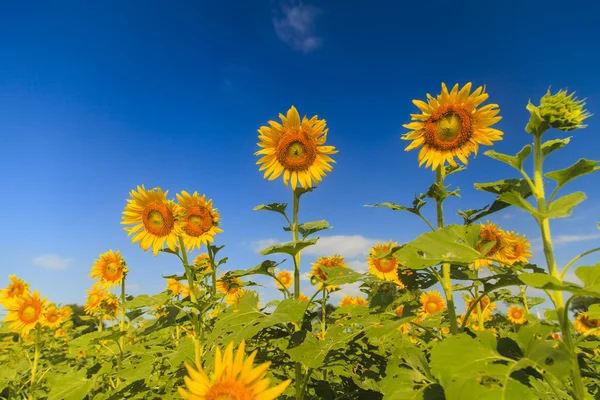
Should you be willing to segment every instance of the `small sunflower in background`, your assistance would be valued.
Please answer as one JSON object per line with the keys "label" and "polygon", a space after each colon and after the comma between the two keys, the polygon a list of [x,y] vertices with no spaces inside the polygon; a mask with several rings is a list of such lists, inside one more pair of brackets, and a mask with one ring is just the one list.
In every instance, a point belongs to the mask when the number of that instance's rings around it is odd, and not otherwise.
{"label": "small sunflower in background", "polygon": [[[484,296],[479,302],[483,317],[484,321],[490,321],[492,318],[492,313],[496,308],[496,304],[492,302],[488,296]],[[477,307],[474,307],[470,314],[470,318],[475,321],[479,320],[478,319],[478,314]],[[466,309],[470,309],[473,304],[475,300],[474,298],[470,298],[466,300]]]}
{"label": "small sunflower in background", "polygon": [[265,377],[271,363],[267,362],[257,367],[253,367],[253,363],[256,356],[257,349],[247,358],[245,352],[245,342],[242,340],[234,356],[232,341],[227,346],[223,355],[218,346],[215,353],[214,372],[207,374],[198,363],[195,369],[186,363],[185,365],[189,375],[184,377],[185,387],[179,388],[179,394],[186,400],[210,399],[272,400],[277,398],[287,387],[291,382],[291,378],[274,387],[269,388],[270,380]]}
{"label": "small sunflower in background", "polygon": [[286,271],[281,271],[276,275],[278,280],[276,280],[276,284],[279,289],[281,290],[285,289],[289,289],[292,285],[294,280],[290,272]]}
{"label": "small sunflower in background", "polygon": [[[581,334],[585,334],[593,329],[600,328],[600,319],[590,319],[588,312],[579,312],[574,322],[574,326],[577,331]],[[600,329],[590,333],[596,336],[600,337]]]}
{"label": "small sunflower in background", "polygon": [[531,245],[525,235],[520,235],[511,231],[506,233],[504,239],[505,245],[499,250],[499,258],[503,261],[511,265],[518,262],[527,262],[532,257],[532,253],[530,250]]}
{"label": "small sunflower in background", "polygon": [[212,200],[207,200],[205,195],[201,196],[195,191],[191,196],[187,191],[182,191],[181,194],[176,194],[180,208],[182,212],[182,224],[181,228],[185,234],[183,239],[188,252],[201,247],[202,244],[208,244],[214,242],[214,236],[219,233],[224,231],[218,227],[220,216],[216,209],[212,205]]}
{"label": "small sunflower in background", "polygon": [[242,287],[235,285],[240,285],[244,282],[241,279],[236,277],[228,280],[218,279],[216,283],[216,287],[219,292],[226,294],[226,300],[228,304],[237,305],[240,297],[245,293]]}
{"label": "small sunflower in background", "polygon": [[8,313],[3,321],[8,322],[12,322],[8,328],[16,332],[20,331],[22,335],[26,335],[40,323],[43,316],[47,298],[40,299],[40,291],[34,291],[32,295],[28,293],[10,302],[7,307]]}
{"label": "small sunflower in background", "polygon": [[346,305],[355,305],[364,306],[367,304],[364,298],[361,296],[353,297],[355,296],[344,296],[342,300],[339,304],[340,308]]}
{"label": "small sunflower in background", "polygon": [[481,241],[477,248],[481,251],[486,244],[494,242],[492,248],[485,253],[486,259],[477,259],[471,266],[472,269],[483,269],[490,266],[493,261],[488,259],[502,259],[501,252],[506,245],[506,233],[495,224],[489,221],[484,224],[480,223],[481,227],[480,234]]}
{"label": "small sunflower in background", "polygon": [[166,288],[173,296],[177,296],[178,295],[182,292],[183,288],[182,284],[177,280],[172,278],[168,278],[166,284],[167,284]]}
{"label": "small sunflower in background", "polygon": [[421,312],[420,314],[424,316],[434,314],[446,310],[447,306],[445,301],[439,292],[434,290],[430,290],[426,293],[421,293],[419,300],[421,304]]}
{"label": "small sunflower in background", "polygon": [[468,158],[472,153],[477,154],[480,145],[492,145],[494,141],[502,140],[503,132],[490,127],[502,119],[498,115],[499,111],[498,104],[489,104],[477,109],[489,96],[481,86],[471,93],[472,83],[467,83],[460,91],[457,83],[450,92],[442,82],[442,92],[435,98],[427,93],[427,102],[419,100],[412,101],[420,110],[422,114],[411,114],[412,123],[402,125],[411,131],[401,138],[412,141],[404,150],[409,151],[416,148],[420,148],[418,156],[419,166],[423,165],[434,170],[439,166],[444,167],[447,161],[452,167],[457,165],[455,157],[465,164],[469,163]]}
{"label": "small sunflower in background", "polygon": [[[312,269],[309,275],[312,284],[318,283],[318,288],[320,291],[323,287],[324,283],[328,278],[328,275],[321,268],[343,267],[347,268],[347,264],[344,260],[344,257],[336,254],[330,257],[326,256],[318,258],[316,262],[312,264]],[[329,292],[339,289],[341,287],[338,285],[329,285],[325,288]]]}
{"label": "small sunflower in background", "polygon": [[93,285],[91,289],[86,291],[88,294],[86,301],[84,305],[84,310],[87,314],[92,315],[96,313],[100,306],[102,301],[107,294],[107,292],[97,285]]}
{"label": "small sunflower in background", "polygon": [[57,309],[55,305],[51,305],[44,309],[42,314],[41,323],[42,326],[45,326],[51,329],[59,328],[63,321],[60,314],[59,310]]}
{"label": "small sunflower in background", "polygon": [[111,250],[99,255],[99,258],[95,261],[93,266],[89,275],[94,279],[98,279],[100,284],[105,288],[109,289],[122,283],[128,271],[126,264],[119,251],[114,252]]}
{"label": "small sunflower in background", "polygon": [[206,253],[201,253],[194,259],[193,263],[195,268],[198,272],[207,273],[212,272],[212,266],[210,262],[209,255]]}
{"label": "small sunflower in background", "polygon": [[288,111],[286,115],[280,114],[281,123],[274,121],[269,121],[269,126],[263,126],[258,130],[261,150],[257,151],[254,155],[263,156],[255,163],[261,165],[259,171],[264,171],[264,179],[275,180],[283,174],[283,180],[286,187],[290,181],[293,190],[300,186],[306,189],[318,185],[327,172],[332,171],[331,163],[336,162],[329,156],[338,152],[334,147],[325,145],[328,131],[325,120],[319,120],[317,115],[309,119],[305,116],[301,120],[298,112],[293,105]]}
{"label": "small sunflower in background", "polygon": [[180,208],[176,203],[167,200],[168,191],[164,192],[158,187],[150,190],[146,190],[143,185],[137,187],[137,191],[133,190],[130,193],[131,199],[127,199],[127,204],[124,211],[121,224],[128,225],[133,225],[133,227],[123,228],[128,232],[128,236],[133,235],[132,243],[140,242],[140,247],[145,251],[152,247],[154,257],[166,245],[173,251],[177,246],[178,237],[182,234],[181,223],[179,220]]}
{"label": "small sunflower in background", "polygon": [[12,301],[29,293],[29,285],[22,280],[18,278],[14,273],[8,277],[11,281],[8,286],[4,289],[0,289],[0,305],[7,306]]}
{"label": "small sunflower in background", "polygon": [[367,258],[369,271],[374,275],[383,280],[396,283],[400,288],[404,288],[405,286],[400,279],[398,275],[398,268],[400,264],[398,260],[396,260],[392,255],[382,258],[376,258],[379,256],[389,252],[392,248],[396,247],[399,243],[390,241],[386,243],[378,243],[372,247]]}
{"label": "small sunflower in background", "polygon": [[521,307],[514,305],[510,307],[509,306],[507,313],[507,317],[509,321],[515,324],[521,325],[526,323],[526,313]]}

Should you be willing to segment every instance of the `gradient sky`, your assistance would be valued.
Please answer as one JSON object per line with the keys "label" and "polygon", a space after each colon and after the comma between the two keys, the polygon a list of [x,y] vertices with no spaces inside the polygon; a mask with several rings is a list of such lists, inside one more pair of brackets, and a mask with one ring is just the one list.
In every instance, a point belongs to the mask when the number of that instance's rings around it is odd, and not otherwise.
{"label": "gradient sky", "polygon": [[[600,106],[598,2],[578,2],[578,8],[567,9],[558,1],[455,2],[339,1],[282,2],[225,0],[217,2],[113,1],[5,2],[0,9],[0,160],[1,174],[0,286],[6,286],[9,274],[16,273],[54,302],[82,304],[92,281],[88,271],[99,254],[110,249],[121,250],[130,268],[129,293],[156,293],[165,289],[162,276],[182,271],[177,259],[165,253],[155,257],[131,243],[119,220],[129,192],[138,185],[168,189],[171,196],[182,190],[204,192],[221,212],[223,233],[216,238],[229,260],[226,269],[250,268],[264,259],[256,250],[263,244],[290,240],[277,214],[253,211],[254,205],[291,201],[291,190],[280,181],[266,182],[256,168],[257,129],[294,104],[302,115],[325,117],[330,129],[328,143],[339,148],[334,169],[315,192],[302,197],[301,221],[327,219],[335,228],[322,235],[321,244],[302,259],[305,273],[316,256],[341,252],[354,268],[365,270],[364,256],[375,240],[409,241],[427,228],[413,215],[363,207],[367,203],[389,201],[409,205],[414,194],[425,191],[434,177],[431,171],[418,167],[416,151],[404,153],[403,126],[417,109],[410,101],[440,92],[440,83],[486,85],[492,102],[500,104],[503,120],[495,126],[506,133],[493,149],[514,154],[533,139],[523,130],[529,116],[525,108],[529,99],[536,103],[546,90],[567,87],[588,99],[588,110],[598,115]],[[572,217],[552,222],[558,261],[563,264],[580,252],[598,245],[600,213],[598,176],[589,175],[568,186],[566,191],[585,190],[589,196]],[[456,209],[479,208],[493,197],[473,190],[473,182],[487,182],[517,176],[509,167],[479,154],[467,170],[448,179],[463,195],[446,201],[447,222],[461,222],[453,213]],[[587,129],[574,132],[570,146],[547,161],[548,169],[564,168],[582,157],[597,158],[600,124],[597,116],[589,119]],[[503,228],[528,234],[540,262],[539,233],[530,216],[512,209],[495,216]],[[271,282],[260,292],[272,299]],[[599,260],[589,256],[585,265]],[[547,138],[561,136],[554,130]]]}

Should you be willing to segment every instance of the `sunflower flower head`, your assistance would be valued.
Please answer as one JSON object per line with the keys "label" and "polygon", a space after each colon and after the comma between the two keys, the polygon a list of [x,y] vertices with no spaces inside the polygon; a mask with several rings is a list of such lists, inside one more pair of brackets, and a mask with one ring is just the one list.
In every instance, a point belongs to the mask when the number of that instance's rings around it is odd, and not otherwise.
{"label": "sunflower flower head", "polygon": [[325,145],[328,131],[325,120],[319,120],[316,115],[309,120],[306,116],[301,120],[297,109],[293,105],[288,111],[286,115],[280,114],[281,123],[274,121],[269,121],[269,126],[262,126],[258,131],[260,141],[258,145],[261,149],[254,154],[262,157],[255,163],[261,165],[259,171],[264,171],[264,179],[275,180],[283,174],[283,180],[286,187],[290,181],[293,191],[299,185],[306,189],[317,186],[327,172],[332,170],[331,163],[336,162],[329,156],[338,152],[334,147]]}
{"label": "sunflower flower head", "polygon": [[506,233],[504,237],[504,245],[498,252],[498,258],[511,265],[515,263],[526,263],[532,257],[532,253],[530,250],[531,245],[525,236],[526,235],[520,235],[511,231]]}
{"label": "sunflower flower head", "polygon": [[224,231],[218,227],[220,216],[216,209],[212,207],[212,200],[207,200],[205,195],[201,196],[196,192],[190,195],[187,191],[182,191],[181,194],[176,194],[178,202],[183,214],[182,221],[183,222],[182,229],[185,234],[184,241],[186,248],[190,251],[200,247],[203,243],[207,245],[214,241],[214,236],[219,233]]}
{"label": "sunflower flower head", "polygon": [[167,284],[166,288],[173,296],[177,296],[178,295],[182,292],[183,288],[182,284],[177,280],[172,278],[168,278],[166,284]]}
{"label": "sunflower flower head", "polygon": [[28,293],[22,296],[17,298],[10,302],[7,308],[8,312],[4,320],[6,322],[11,322],[9,328],[15,332],[21,332],[22,335],[28,335],[31,330],[35,328],[41,322],[46,305],[46,298],[40,300],[40,292],[34,291],[32,295]]}
{"label": "sunflower flower head", "polygon": [[[309,276],[313,285],[318,283],[318,288],[320,291],[323,287],[324,283],[328,278],[328,274],[322,270],[334,267],[343,267],[347,268],[347,264],[344,260],[344,257],[336,254],[330,257],[326,256],[318,258],[316,262],[312,264],[312,269],[310,273],[309,271]],[[327,285],[327,291],[333,291],[339,289],[339,285]]]}
{"label": "sunflower flower head", "polygon": [[40,320],[42,326],[45,326],[51,329],[59,328],[63,321],[60,315],[59,309],[53,304],[44,309],[42,315],[41,322]]}
{"label": "sunflower flower head", "polygon": [[221,279],[217,279],[216,287],[219,292],[226,294],[226,301],[228,304],[237,305],[240,297],[247,292],[240,285],[244,282],[239,278],[235,277],[227,280]]}
{"label": "sunflower flower head", "polygon": [[[585,334],[593,329],[600,328],[600,319],[590,319],[588,312],[580,312],[577,316],[574,322],[574,326],[577,331],[581,334]],[[591,334],[600,337],[600,329],[592,332]]]}
{"label": "sunflower flower head", "polygon": [[113,320],[118,318],[120,310],[119,300],[116,295],[112,294],[113,293],[109,293],[104,296],[102,300],[100,305],[100,309],[102,314],[102,319],[107,320]]}
{"label": "sunflower flower head", "polygon": [[[490,321],[492,318],[492,313],[496,308],[496,304],[492,302],[488,296],[484,296],[479,303],[484,320],[485,321]],[[470,314],[470,318],[475,321],[477,321],[479,316],[477,307],[475,307]],[[466,308],[469,309],[474,304],[475,298],[470,298],[466,300]]]}
{"label": "sunflower flower head", "polygon": [[421,314],[425,316],[437,313],[443,311],[447,308],[446,303],[439,292],[434,290],[431,290],[426,293],[425,292],[421,293],[419,300],[421,304]]}
{"label": "sunflower flower head", "polygon": [[94,285],[91,289],[86,291],[88,294],[86,301],[84,305],[84,310],[87,314],[92,315],[96,315],[101,305],[102,300],[107,296],[108,292],[99,285]]}
{"label": "sunflower flower head", "polygon": [[133,235],[132,243],[140,242],[140,247],[145,251],[152,247],[154,256],[163,248],[165,244],[172,250],[176,248],[178,237],[184,233],[181,228],[180,215],[180,207],[172,201],[167,200],[168,191],[164,192],[158,187],[150,190],[146,190],[143,185],[137,187],[137,191],[133,190],[130,193],[131,198],[127,200],[127,204],[124,211],[121,224],[134,226],[123,228],[128,232],[129,236]]}
{"label": "sunflower flower head", "polygon": [[539,111],[541,116],[545,121],[549,125],[553,128],[563,131],[571,131],[577,129],[586,127],[582,122],[592,114],[584,110],[585,104],[585,100],[579,100],[574,96],[574,92],[570,94],[565,90],[560,90],[556,93],[552,95],[549,89],[548,91],[542,98],[540,102]]}
{"label": "sunflower flower head", "polygon": [[386,243],[378,243],[373,247],[371,249],[367,259],[369,271],[374,275],[383,280],[387,281],[391,281],[397,284],[400,288],[404,288],[405,286],[400,279],[398,273],[398,268],[401,264],[397,259],[390,255],[380,258],[379,257],[387,253],[389,253],[392,248],[396,247],[398,243],[391,240]]}
{"label": "sunflower flower head", "polygon": [[310,298],[305,295],[301,292],[299,295],[298,300],[301,301],[310,301]]}
{"label": "sunflower flower head", "polygon": [[364,306],[367,304],[366,303],[365,299],[361,296],[353,297],[355,296],[344,296],[342,300],[339,304],[340,308],[341,307],[348,305],[355,305]]}
{"label": "sunflower flower head", "polygon": [[120,285],[125,277],[128,271],[126,264],[119,251],[114,252],[111,250],[99,255],[99,258],[94,263],[94,265],[91,269],[90,276],[94,279],[98,279],[100,284],[104,287],[110,289],[111,287]]}
{"label": "sunflower flower head", "polygon": [[217,347],[215,355],[214,370],[209,376],[200,365],[196,365],[196,370],[186,363],[186,368],[189,375],[184,378],[186,388],[179,388],[179,393],[185,400],[215,400],[220,399],[253,400],[272,400],[277,398],[287,387],[291,383],[290,379],[270,388],[270,381],[266,376],[270,363],[269,361],[257,367],[252,367],[257,353],[257,349],[247,358],[245,352],[245,342],[242,340],[234,356],[233,342],[229,343],[224,353]]}
{"label": "sunflower flower head", "polygon": [[18,278],[14,273],[8,277],[11,281],[8,286],[4,289],[0,289],[0,304],[7,307],[10,302],[29,293],[29,285],[22,280]]}
{"label": "sunflower flower head", "polygon": [[204,273],[208,273],[212,272],[212,266],[210,262],[209,255],[206,253],[201,253],[194,259],[193,263],[196,270],[196,271]]}
{"label": "sunflower flower head", "polygon": [[507,313],[507,317],[510,322],[520,325],[525,324],[526,320],[526,313],[521,307],[514,305],[510,307],[509,306]]}
{"label": "sunflower flower head", "polygon": [[484,246],[490,243],[494,243],[491,248],[486,251],[485,258],[476,260],[470,267],[474,269],[482,269],[492,264],[492,259],[502,259],[502,251],[506,245],[506,233],[495,224],[488,221],[484,224],[480,224],[481,226],[480,235],[481,241],[478,246],[479,251],[483,251]]}
{"label": "sunflower flower head", "polygon": [[63,322],[67,321],[72,316],[73,312],[71,307],[69,306],[64,306],[60,308],[59,307],[58,312],[60,317],[62,321]]}
{"label": "sunflower flower head", "polygon": [[500,111],[497,104],[490,104],[477,109],[489,96],[482,86],[471,93],[472,83],[467,83],[460,91],[457,83],[450,92],[442,82],[442,92],[436,98],[427,94],[428,101],[413,100],[414,104],[420,109],[421,114],[411,114],[412,123],[402,125],[411,131],[401,138],[412,141],[405,149],[407,151],[421,147],[418,155],[419,165],[426,163],[426,167],[434,170],[439,166],[444,166],[446,162],[453,166],[457,166],[455,156],[464,164],[468,164],[468,158],[472,153],[477,154],[480,145],[492,145],[494,141],[502,140],[503,132],[490,127],[502,119],[497,115]]}
{"label": "sunflower flower head", "polygon": [[285,289],[289,289],[292,286],[293,282],[293,278],[290,272],[286,271],[282,271],[277,274],[276,286],[281,290]]}

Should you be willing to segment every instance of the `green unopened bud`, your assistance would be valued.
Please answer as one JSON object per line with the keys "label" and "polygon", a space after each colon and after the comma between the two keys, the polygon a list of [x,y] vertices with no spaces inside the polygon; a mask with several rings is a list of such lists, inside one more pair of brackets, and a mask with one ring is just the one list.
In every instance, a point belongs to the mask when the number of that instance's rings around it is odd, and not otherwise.
{"label": "green unopened bud", "polygon": [[556,129],[563,131],[571,131],[576,129],[586,127],[581,123],[591,115],[584,108],[585,104],[585,100],[579,100],[573,95],[576,93],[567,94],[567,90],[560,90],[555,94],[552,95],[549,91],[542,97],[539,108],[540,115],[547,124]]}

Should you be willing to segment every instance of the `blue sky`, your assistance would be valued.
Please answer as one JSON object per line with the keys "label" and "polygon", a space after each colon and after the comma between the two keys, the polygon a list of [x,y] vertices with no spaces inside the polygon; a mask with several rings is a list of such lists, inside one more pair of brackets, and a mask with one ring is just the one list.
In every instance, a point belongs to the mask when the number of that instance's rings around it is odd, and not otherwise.
{"label": "blue sky", "polygon": [[[6,286],[10,273],[16,273],[55,302],[83,302],[90,284],[89,269],[100,252],[120,248],[130,267],[131,293],[155,293],[165,289],[161,275],[180,272],[176,257],[162,254],[155,258],[131,243],[119,222],[129,191],[142,184],[170,190],[172,197],[181,190],[205,192],[220,210],[224,232],[217,239],[229,261],[227,269],[250,268],[264,259],[256,250],[260,243],[289,240],[277,215],[252,210],[257,204],[291,201],[291,192],[280,181],[266,182],[256,168],[257,128],[295,104],[302,115],[325,117],[330,131],[327,141],[339,149],[334,169],[315,192],[302,198],[301,220],[327,219],[335,228],[323,235],[332,236],[304,257],[303,273],[316,256],[340,251],[358,269],[364,268],[364,255],[376,240],[408,241],[426,230],[412,215],[362,207],[366,204],[387,201],[409,204],[415,192],[425,191],[433,178],[431,171],[418,167],[416,152],[404,153],[403,126],[416,110],[411,101],[439,92],[441,82],[486,85],[492,102],[499,104],[504,118],[497,126],[506,136],[493,149],[513,154],[532,139],[523,129],[528,117],[527,100],[538,101],[548,87],[568,87],[587,99],[590,112],[600,113],[600,84],[597,74],[599,4],[591,2],[566,11],[560,2],[470,2],[314,1],[297,3],[270,1],[172,2],[10,2],[3,5],[0,16],[0,123],[2,180],[0,246],[0,286]],[[586,190],[588,198],[573,217],[553,222],[559,263],[600,242],[596,221],[600,221],[598,176],[588,176],[567,187],[567,191]],[[510,168],[481,155],[470,162],[468,170],[451,177],[448,182],[460,187],[463,198],[446,202],[447,222],[460,222],[451,211],[484,206],[492,197],[474,190],[472,184],[514,177]],[[549,169],[564,168],[582,157],[597,158],[599,122],[592,116],[587,129],[575,132],[568,148],[546,162]],[[539,235],[530,217],[511,209],[495,217],[503,228],[523,232],[535,243]]]}

